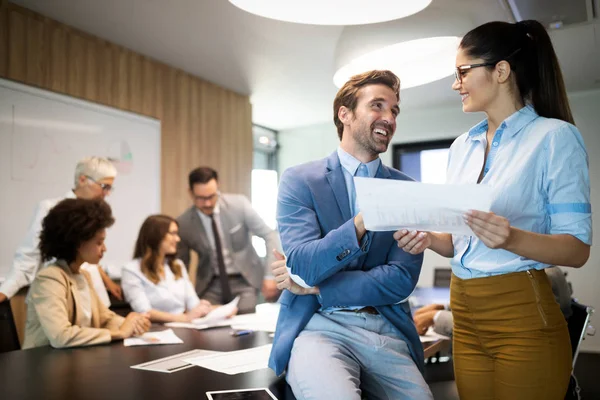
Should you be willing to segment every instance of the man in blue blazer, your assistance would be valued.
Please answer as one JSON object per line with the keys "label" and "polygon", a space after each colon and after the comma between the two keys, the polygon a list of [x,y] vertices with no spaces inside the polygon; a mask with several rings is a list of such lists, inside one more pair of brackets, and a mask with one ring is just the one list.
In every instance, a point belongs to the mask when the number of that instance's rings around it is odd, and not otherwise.
{"label": "man in blue blazer", "polygon": [[396,128],[396,118],[399,112],[399,78],[389,71],[372,71],[352,77],[340,90],[334,101],[334,119],[340,139],[340,147],[327,158],[287,169],[282,176],[279,189],[277,218],[283,248],[287,256],[287,271],[283,260],[272,265],[280,288],[286,288],[280,300],[281,307],[269,365],[279,375],[287,368],[286,377],[297,399],[360,399],[364,396],[370,399],[432,399],[432,395],[422,376],[423,350],[411,316],[407,299],[416,285],[422,264],[422,255],[412,255],[398,248],[392,232],[367,232],[356,199],[353,176],[363,176],[387,179],[410,180],[408,176],[383,165],[378,155],[386,151]]}

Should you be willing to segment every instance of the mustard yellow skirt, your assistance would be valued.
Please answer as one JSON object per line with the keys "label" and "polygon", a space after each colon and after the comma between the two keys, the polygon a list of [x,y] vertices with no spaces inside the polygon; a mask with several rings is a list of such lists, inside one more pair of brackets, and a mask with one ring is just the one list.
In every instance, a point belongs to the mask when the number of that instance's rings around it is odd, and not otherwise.
{"label": "mustard yellow skirt", "polygon": [[554,297],[550,283],[544,271],[531,270],[526,272],[521,272],[483,278],[464,280],[452,275],[451,290],[451,307],[454,318],[453,353],[456,382],[461,400],[538,400],[563,400],[568,386],[572,367],[572,354],[566,321]]}

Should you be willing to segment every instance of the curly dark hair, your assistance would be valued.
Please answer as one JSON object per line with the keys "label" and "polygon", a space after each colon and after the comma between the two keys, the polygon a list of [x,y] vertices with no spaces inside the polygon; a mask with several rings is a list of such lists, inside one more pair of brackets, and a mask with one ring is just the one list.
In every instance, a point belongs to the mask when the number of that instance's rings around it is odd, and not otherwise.
{"label": "curly dark hair", "polygon": [[54,258],[64,260],[68,263],[73,262],[76,258],[78,250],[81,244],[92,239],[99,231],[113,225],[114,220],[110,206],[102,199],[89,200],[85,199],[65,199],[60,202],[49,211],[42,223],[42,230],[39,237],[40,239],[38,247],[41,253],[42,261],[47,261]]}

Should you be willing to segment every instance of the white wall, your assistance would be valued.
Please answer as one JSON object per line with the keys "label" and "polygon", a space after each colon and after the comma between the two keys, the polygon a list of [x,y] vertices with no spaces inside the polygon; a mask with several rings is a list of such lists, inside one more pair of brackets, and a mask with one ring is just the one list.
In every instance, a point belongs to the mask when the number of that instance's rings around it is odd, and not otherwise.
{"label": "white wall", "polygon": [[[592,306],[597,310],[596,314],[591,318],[595,327],[600,328],[600,242],[599,238],[600,230],[600,182],[600,90],[592,91],[574,94],[570,98],[576,124],[581,132],[585,142],[589,158],[592,209],[593,217],[593,229],[596,235],[589,260],[582,269],[568,269],[568,280],[572,282],[574,294],[581,303]],[[582,350],[600,352],[600,332],[593,337],[588,337],[582,345]]]}
{"label": "white wall", "polygon": [[[483,118],[483,114],[463,114],[459,102],[454,106],[448,106],[431,109],[408,110],[402,112],[398,119],[398,126],[392,144],[453,138],[461,134],[477,123]],[[327,156],[338,146],[339,142],[333,122],[319,124],[280,132],[279,170],[283,172],[288,167]],[[592,197],[592,211],[600,210],[600,124],[600,90],[585,92],[581,92],[570,95],[571,105],[577,125],[581,132],[589,154]],[[582,303],[593,306],[598,312],[593,320],[596,326],[600,327],[600,252],[600,242],[596,239],[588,263],[581,269],[568,269],[568,280],[572,282],[575,295]],[[433,268],[440,266],[449,266],[448,260],[427,250],[418,286],[431,286],[433,282]],[[600,352],[600,333],[593,337],[589,337],[583,344],[582,350]],[[380,157],[387,166],[392,164],[391,145],[389,150]],[[594,218],[594,232],[600,232],[600,218]]]}

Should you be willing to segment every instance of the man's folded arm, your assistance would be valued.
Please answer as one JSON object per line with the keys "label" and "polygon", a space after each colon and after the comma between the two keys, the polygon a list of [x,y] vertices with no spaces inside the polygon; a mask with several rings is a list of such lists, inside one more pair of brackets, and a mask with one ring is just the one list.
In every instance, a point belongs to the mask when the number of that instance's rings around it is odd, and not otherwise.
{"label": "man's folded arm", "polygon": [[294,179],[284,172],[281,179],[279,190],[277,217],[282,246],[287,258],[287,264],[292,274],[300,277],[307,285],[315,286],[342,269],[350,262],[363,253],[356,237],[356,233],[353,218],[336,229],[332,230],[323,237],[316,211],[312,208],[313,204],[310,191],[303,182],[290,182]]}
{"label": "man's folded arm", "polygon": [[423,255],[411,255],[393,245],[389,255],[394,259],[387,264],[378,266],[366,271],[361,270],[355,271],[342,271],[335,274],[335,279],[327,279],[319,285],[321,300],[323,307],[336,306],[380,306],[397,304],[406,300],[416,286],[421,268]]}

